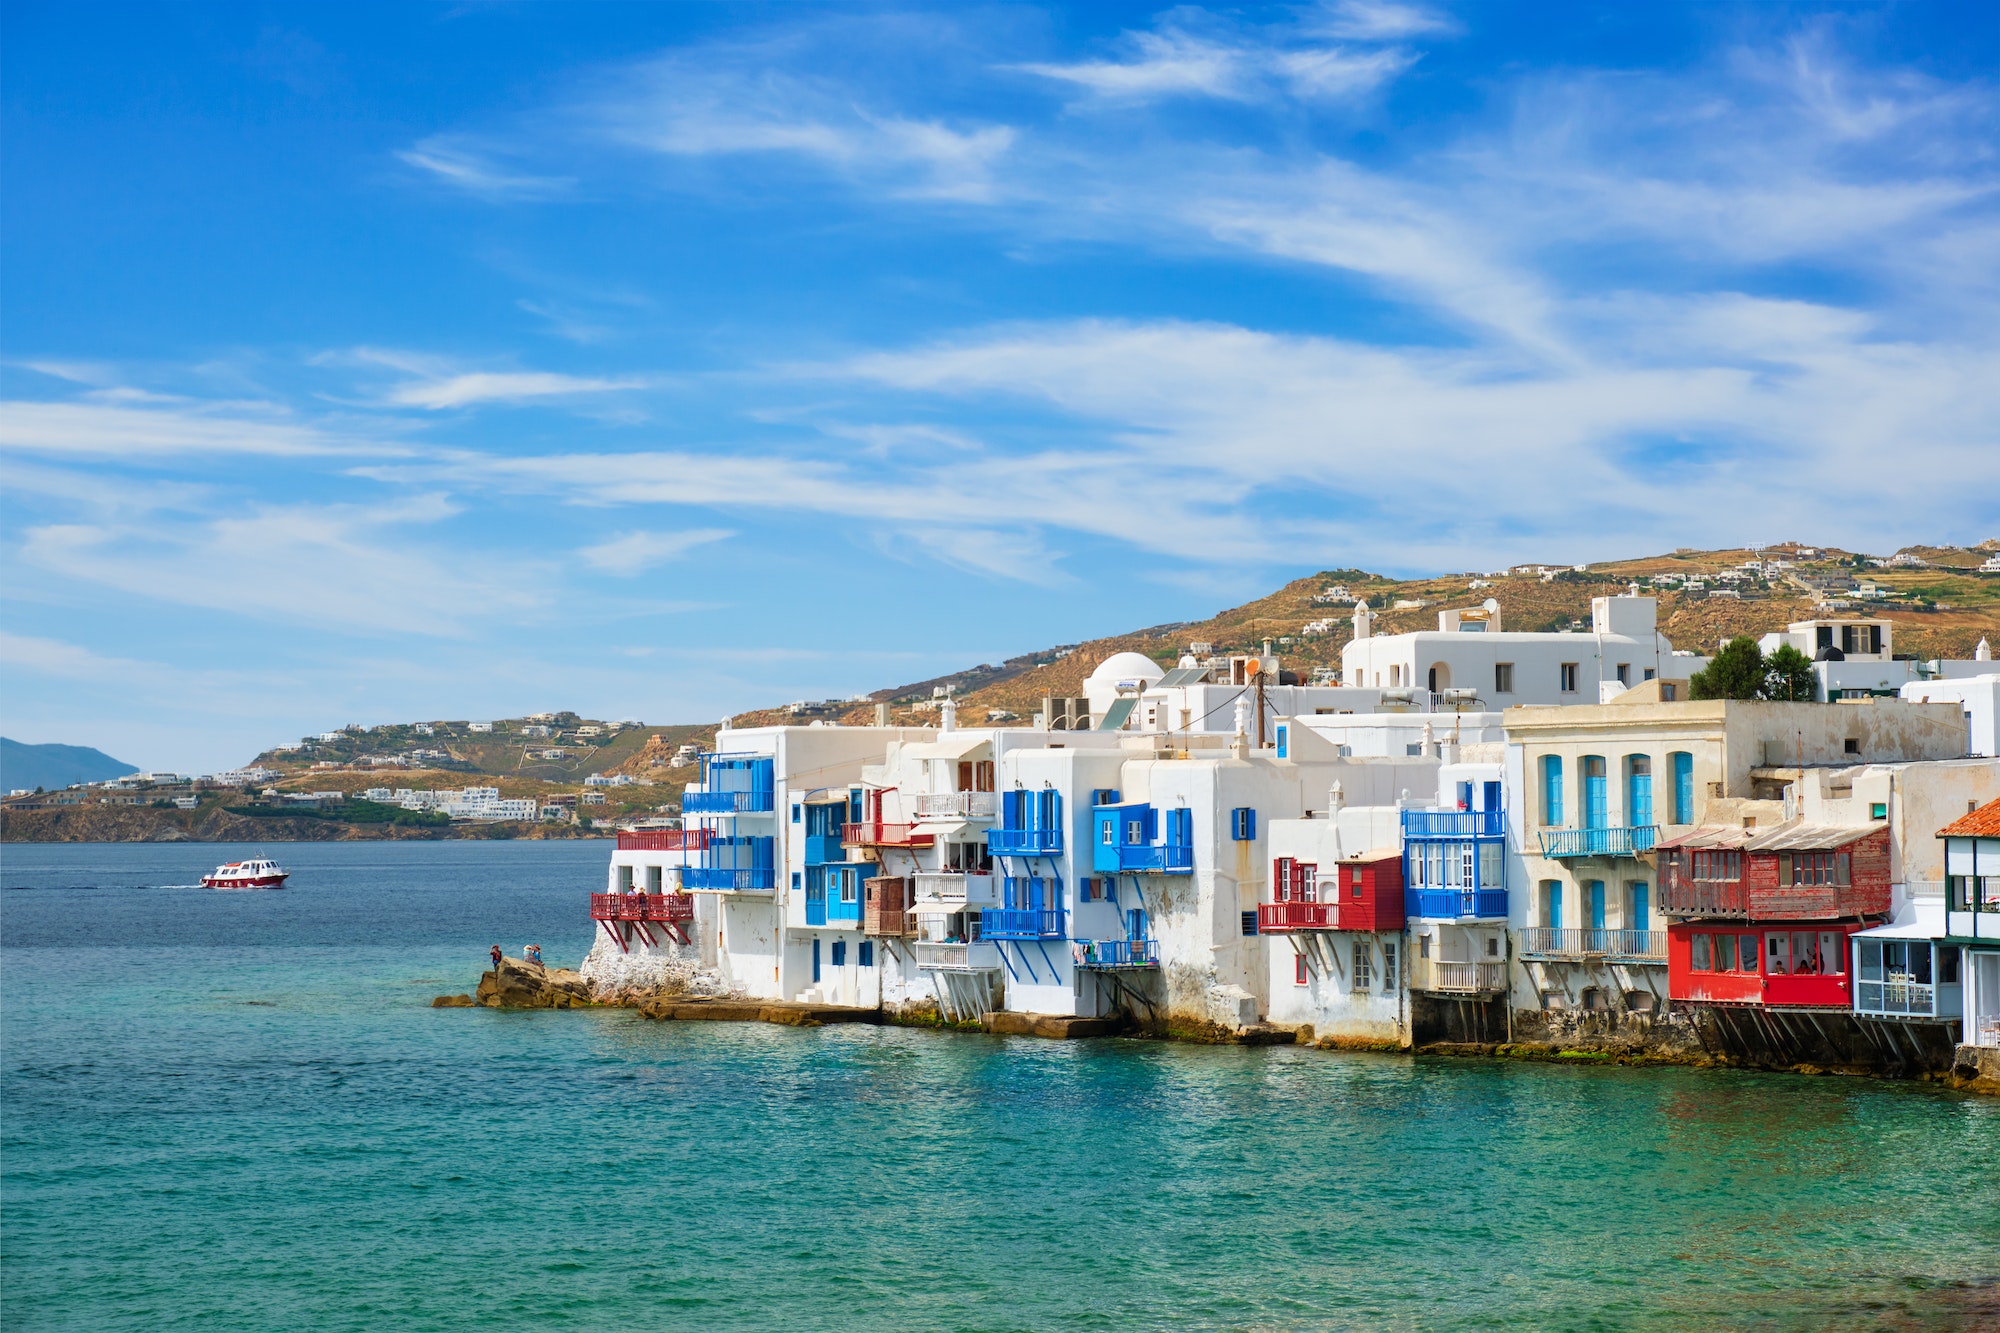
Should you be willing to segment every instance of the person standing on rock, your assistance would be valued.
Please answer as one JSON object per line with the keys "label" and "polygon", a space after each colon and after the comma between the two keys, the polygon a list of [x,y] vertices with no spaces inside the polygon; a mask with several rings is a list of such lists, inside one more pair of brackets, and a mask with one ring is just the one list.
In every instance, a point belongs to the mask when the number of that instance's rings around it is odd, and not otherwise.
{"label": "person standing on rock", "polygon": [[490,953],[494,969],[497,971],[500,966],[503,956],[503,952],[500,946],[496,943],[490,947]]}

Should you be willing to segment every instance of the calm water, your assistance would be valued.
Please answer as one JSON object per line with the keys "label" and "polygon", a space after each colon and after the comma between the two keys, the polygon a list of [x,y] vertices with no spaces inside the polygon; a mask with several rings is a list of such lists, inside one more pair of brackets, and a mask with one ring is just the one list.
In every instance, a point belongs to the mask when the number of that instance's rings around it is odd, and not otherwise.
{"label": "calm water", "polygon": [[433,993],[471,989],[488,943],[541,943],[551,961],[575,963],[589,943],[580,897],[601,878],[603,843],[285,845],[295,889],[231,895],[190,888],[203,870],[253,848],[153,846],[7,847],[0,853],[4,1020],[4,1237],[0,1237],[0,1317],[9,1329],[477,1330],[506,1318],[533,1329],[1329,1329],[1976,1328],[2000,1321],[2000,1105],[1932,1089],[1777,1076],[1593,1069],[1116,1042],[1056,1043],[894,1030],[646,1023],[629,1014],[430,1011]]}

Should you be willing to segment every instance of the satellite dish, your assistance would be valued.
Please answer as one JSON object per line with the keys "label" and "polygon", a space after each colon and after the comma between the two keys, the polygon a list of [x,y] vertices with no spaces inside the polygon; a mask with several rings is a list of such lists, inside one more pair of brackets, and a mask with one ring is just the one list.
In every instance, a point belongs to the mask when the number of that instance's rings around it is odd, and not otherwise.
{"label": "satellite dish", "polygon": [[1482,603],[1484,609],[1490,613],[1497,612],[1500,610],[1500,605],[1496,598],[1490,597]]}
{"label": "satellite dish", "polygon": [[1254,676],[1260,674],[1263,669],[1260,659],[1252,658],[1246,661],[1244,669],[1246,676]]}

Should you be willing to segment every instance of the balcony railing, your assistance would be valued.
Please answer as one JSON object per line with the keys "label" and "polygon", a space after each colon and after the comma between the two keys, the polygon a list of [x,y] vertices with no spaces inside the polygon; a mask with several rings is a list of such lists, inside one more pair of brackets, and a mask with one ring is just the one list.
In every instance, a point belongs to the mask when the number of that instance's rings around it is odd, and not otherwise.
{"label": "balcony railing", "polygon": [[1060,854],[1064,845],[1061,827],[1046,828],[992,829],[987,832],[988,850],[994,855],[1043,856]]}
{"label": "balcony railing", "polygon": [[1118,845],[1114,847],[1098,847],[1096,864],[1099,869],[1109,869],[1104,864],[1105,860],[1116,859],[1118,873],[1143,873],[1188,874],[1193,872],[1192,844],[1167,844]]}
{"label": "balcony railing", "polygon": [[917,965],[920,970],[939,971],[995,971],[1000,964],[973,964],[970,952],[972,945],[964,942],[918,942],[915,947]]}
{"label": "balcony railing", "polygon": [[921,831],[913,823],[848,823],[843,825],[842,840],[846,845],[863,846],[924,847],[933,846],[935,834]]}
{"label": "balcony railing", "polygon": [[1521,955],[1525,958],[1568,958],[1605,957],[1613,960],[1664,961],[1666,956],[1666,932],[1580,928],[1528,928],[1520,932]]}
{"label": "balcony railing", "polygon": [[1447,888],[1411,888],[1406,891],[1406,906],[1410,915],[1432,920],[1504,919],[1508,915],[1507,890],[1497,888],[1468,889]]}
{"label": "balcony railing", "polygon": [[1412,960],[1411,990],[1430,993],[1470,995],[1497,993],[1506,990],[1506,964],[1500,961],[1454,962],[1418,958]]}
{"label": "balcony railing", "polygon": [[757,790],[753,791],[720,791],[684,792],[682,806],[683,812],[697,814],[766,813],[774,810],[774,790]]}
{"label": "balcony railing", "polygon": [[660,922],[686,922],[694,919],[695,903],[690,894],[612,894],[591,894],[591,915],[594,920],[608,921],[625,920]]}
{"label": "balcony railing", "polygon": [[858,924],[862,919],[862,904],[858,901],[828,900],[824,897],[809,897],[805,904],[806,925],[811,926],[832,926]]}
{"label": "balcony railing", "polygon": [[1627,857],[1651,850],[1657,840],[1658,825],[1552,830],[1541,830],[1539,834],[1543,856],[1552,859],[1587,857]]}
{"label": "balcony railing", "polygon": [[1680,870],[1678,861],[1670,861],[1660,879],[1661,890],[1660,909],[1665,915],[1707,919],[1742,919],[1748,916],[1748,891],[1744,879],[1721,880],[1692,878]]}
{"label": "balcony railing", "polygon": [[639,850],[643,851],[696,852],[708,849],[711,832],[705,829],[648,829],[644,830],[620,830],[617,835],[617,849],[621,851]]}
{"label": "balcony railing", "polygon": [[1935,990],[1934,985],[1890,979],[1873,981],[1861,980],[1856,982],[1855,1010],[1859,1013],[1931,1018],[1935,1013]]}
{"label": "balcony railing", "polygon": [[736,868],[724,867],[688,867],[682,871],[682,884],[684,889],[696,891],[728,892],[773,890],[775,885],[775,872],[773,866]]}
{"label": "balcony railing", "polygon": [[995,903],[993,875],[952,872],[918,872],[913,875],[916,895],[920,901],[929,900],[957,906]]}
{"label": "balcony railing", "polygon": [[1258,933],[1282,933],[1310,930],[1335,930],[1337,911],[1335,904],[1298,902],[1259,903],[1258,910]]}
{"label": "balcony railing", "polygon": [[1159,966],[1158,940],[1137,940],[1075,941],[1072,945],[1072,958],[1076,967],[1088,970],[1113,970],[1155,968]]}
{"label": "balcony railing", "polygon": [[981,934],[984,939],[1031,940],[1058,940],[1066,937],[1066,911],[1062,909],[1030,909],[986,908],[981,914]]}
{"label": "balcony railing", "polygon": [[1406,810],[1402,813],[1402,830],[1406,839],[1445,838],[1460,840],[1468,838],[1501,837],[1505,836],[1504,811],[1432,811]]}
{"label": "balcony railing", "polygon": [[991,818],[995,816],[997,796],[992,792],[969,792],[956,792],[918,794],[915,799],[915,813],[919,820],[930,820],[957,818]]}

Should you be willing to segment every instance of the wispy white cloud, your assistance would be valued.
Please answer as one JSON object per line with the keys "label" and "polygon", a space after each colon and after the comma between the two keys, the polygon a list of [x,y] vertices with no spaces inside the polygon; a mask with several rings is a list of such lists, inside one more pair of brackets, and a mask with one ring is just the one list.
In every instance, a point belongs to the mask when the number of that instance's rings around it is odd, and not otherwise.
{"label": "wispy white cloud", "polygon": [[472,143],[447,136],[432,136],[397,154],[398,159],[429,174],[435,180],[488,199],[544,199],[568,193],[576,184],[573,178],[562,176],[542,176],[511,170],[499,164],[492,155]]}
{"label": "wispy white cloud", "polygon": [[1370,94],[1414,64],[1416,55],[1405,49],[1354,49],[1301,41],[1295,28],[1252,28],[1229,31],[1219,36],[1203,36],[1169,25],[1153,31],[1127,32],[1120,40],[1125,58],[1058,62],[1027,62],[1013,68],[1076,86],[1105,101],[1146,101],[1166,97],[1206,97],[1248,102],[1281,97],[1344,99]]}
{"label": "wispy white cloud", "polygon": [[677,559],[700,546],[723,540],[735,534],[729,529],[705,528],[674,532],[642,531],[628,532],[582,549],[578,554],[592,567],[617,575],[633,576]]}
{"label": "wispy white cloud", "polygon": [[1302,24],[1307,30],[1339,38],[1364,41],[1394,41],[1431,34],[1446,35],[1458,32],[1458,24],[1431,8],[1385,0],[1336,0],[1323,6],[1321,13],[1306,18]]}
{"label": "wispy white cloud", "polygon": [[400,445],[341,433],[300,421],[273,404],[207,403],[178,407],[132,406],[103,402],[54,402],[17,399],[0,404],[0,448],[73,457],[132,458],[233,454],[302,457],[318,455],[381,455],[405,452]]}
{"label": "wispy white cloud", "polygon": [[388,393],[389,403],[435,410],[469,406],[486,402],[520,402],[533,399],[567,397],[643,387],[646,381],[639,379],[611,379],[542,372],[467,372],[437,380],[406,383]]}

